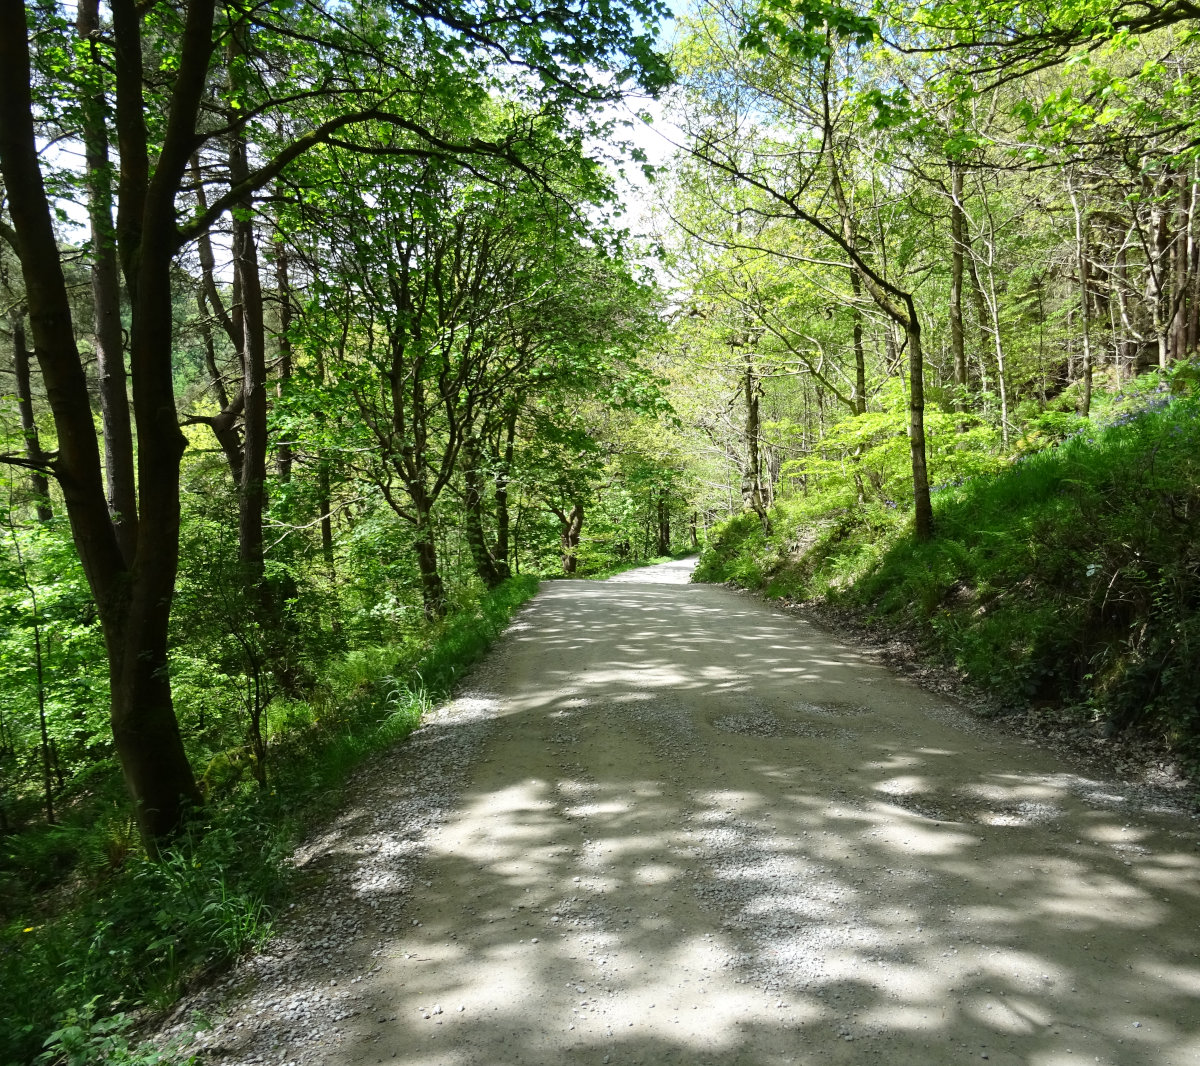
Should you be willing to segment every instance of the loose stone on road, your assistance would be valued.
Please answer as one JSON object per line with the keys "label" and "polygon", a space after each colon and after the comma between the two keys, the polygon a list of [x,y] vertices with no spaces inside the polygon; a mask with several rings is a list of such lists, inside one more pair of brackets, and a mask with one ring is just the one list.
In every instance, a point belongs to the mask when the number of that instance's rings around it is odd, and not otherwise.
{"label": "loose stone on road", "polygon": [[1200,840],[1195,820],[1177,811],[1148,809],[1118,787],[1085,778],[1055,757],[1000,734],[950,702],[891,674],[871,656],[798,619],[728,589],[689,584],[686,561],[632,572],[607,582],[548,581],[459,695],[408,742],[362,773],[349,809],[296,857],[309,889],[267,952],[197,1003],[225,1011],[202,1041],[208,1062],[426,1066],[545,1066],[580,1063],[929,1066],[982,1061],[1027,1066],[1196,1066],[1200,1061]]}

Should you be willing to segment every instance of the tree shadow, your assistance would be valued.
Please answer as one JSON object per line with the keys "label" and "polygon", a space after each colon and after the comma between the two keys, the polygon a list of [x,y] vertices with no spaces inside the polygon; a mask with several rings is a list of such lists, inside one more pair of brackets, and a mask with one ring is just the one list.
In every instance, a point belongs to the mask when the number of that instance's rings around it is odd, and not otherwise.
{"label": "tree shadow", "polygon": [[606,585],[569,581],[552,584],[523,612],[478,684],[504,693],[482,758],[424,858],[417,887],[363,882],[356,893],[376,914],[404,915],[404,935],[384,936],[360,965],[341,1044],[325,1061],[426,1064],[625,1064],[941,1063],[987,1058],[993,1063],[1182,1066],[1200,1061],[1200,863],[1195,822],[1179,814],[1136,810],[1118,788],[1078,776],[1047,753],[993,734],[960,708],[891,675],[868,655],[744,597],[706,586]]}

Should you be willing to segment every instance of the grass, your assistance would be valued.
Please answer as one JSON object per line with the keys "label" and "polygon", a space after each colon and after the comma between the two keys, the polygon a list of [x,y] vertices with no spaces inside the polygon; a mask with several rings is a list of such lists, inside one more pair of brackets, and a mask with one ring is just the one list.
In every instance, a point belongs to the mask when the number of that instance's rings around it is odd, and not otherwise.
{"label": "grass", "polygon": [[287,707],[278,712],[266,791],[240,776],[217,789],[190,834],[155,863],[130,851],[119,864],[104,861],[108,829],[54,828],[36,837],[7,838],[30,852],[12,859],[47,867],[58,853],[96,852],[94,863],[76,867],[74,891],[68,906],[43,903],[0,929],[0,1063],[11,1066],[32,1061],[50,1036],[57,1034],[50,1061],[87,1066],[97,1062],[156,1062],[151,1051],[132,1047],[125,1036],[129,1011],[168,1007],[192,981],[268,939],[273,912],[286,902],[291,885],[286,861],[305,827],[335,807],[347,777],[367,756],[401,740],[419,724],[422,716],[487,649],[516,609],[536,592],[537,578],[519,576],[431,629],[425,643],[362,649],[348,653],[328,671],[309,705]]}
{"label": "grass", "polygon": [[735,517],[711,538],[696,573],[702,580],[731,580],[781,598],[821,599],[921,637],[930,650],[959,666],[971,680],[1012,705],[1044,702],[1067,706],[1116,730],[1134,726],[1161,733],[1191,769],[1200,767],[1200,552],[1194,530],[1200,511],[1200,403],[1180,396],[1122,413],[1106,426],[1092,426],[1056,447],[1019,457],[999,473],[945,486],[934,495],[935,539],[922,543],[912,536],[907,513],[878,502],[862,504],[846,493],[789,501],[773,515],[776,535],[766,538],[755,518]]}

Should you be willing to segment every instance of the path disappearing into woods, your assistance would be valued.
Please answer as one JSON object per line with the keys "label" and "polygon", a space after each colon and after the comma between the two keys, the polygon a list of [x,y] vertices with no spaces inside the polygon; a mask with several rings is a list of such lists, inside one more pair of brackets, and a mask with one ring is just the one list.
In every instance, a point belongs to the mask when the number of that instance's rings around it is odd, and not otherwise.
{"label": "path disappearing into woods", "polygon": [[443,1066],[907,1064],[1195,1066],[1200,1063],[1200,828],[1192,818],[1139,800],[979,721],[952,703],[888,672],[872,655],[776,609],[724,588],[687,584],[690,563],[669,563],[606,582],[548,581],[461,692],[405,743],[360,774],[348,808],[297,855],[302,894],[267,950],[185,1007],[204,1007],[217,1022],[202,1038],[204,1062]]}

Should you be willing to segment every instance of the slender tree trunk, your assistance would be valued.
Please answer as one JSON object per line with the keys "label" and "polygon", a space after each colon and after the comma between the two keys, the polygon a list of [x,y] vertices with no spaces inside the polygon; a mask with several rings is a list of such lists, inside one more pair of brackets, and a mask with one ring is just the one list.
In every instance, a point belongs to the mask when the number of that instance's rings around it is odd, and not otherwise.
{"label": "slender tree trunk", "polygon": [[1193,213],[1196,190],[1191,181],[1188,173],[1184,171],[1177,176],[1178,192],[1177,222],[1173,256],[1174,262],[1172,293],[1173,312],[1170,330],[1170,358],[1174,361],[1182,360],[1186,356],[1189,313],[1189,267],[1192,249],[1189,243],[1194,239],[1191,218]]}
{"label": "slender tree trunk", "polygon": [[517,408],[512,405],[505,418],[503,452],[497,465],[494,496],[496,508],[497,536],[495,558],[496,569],[502,580],[511,577],[509,536],[510,526],[509,497],[509,483],[515,451]]}
{"label": "slender tree trunk", "polygon": [[1117,345],[1118,361],[1118,372],[1121,378],[1130,378],[1136,373],[1139,356],[1139,338],[1132,321],[1129,302],[1129,289],[1127,243],[1129,237],[1125,238],[1118,249],[1115,261],[1115,272],[1118,307],[1121,328],[1119,341]]}
{"label": "slender tree trunk", "polygon": [[671,547],[669,493],[665,490],[660,490],[657,502],[658,534],[658,554],[662,556],[669,555]]}
{"label": "slender tree trunk", "polygon": [[205,420],[211,428],[225,458],[235,485],[240,485],[243,475],[243,456],[241,436],[238,429],[238,422],[242,411],[244,394],[240,389],[234,400],[230,401],[216,358],[216,350],[205,291],[201,289],[196,295],[200,319],[200,329],[210,381],[221,408],[218,414]]}
{"label": "slender tree trunk", "polygon": [[1157,345],[1157,361],[1160,369],[1166,369],[1170,362],[1170,335],[1171,317],[1169,309],[1169,285],[1168,280],[1171,267],[1169,260],[1170,237],[1169,230],[1169,210],[1161,201],[1160,190],[1152,187],[1153,200],[1150,214],[1152,254],[1147,277],[1147,299],[1151,303],[1153,324]]}
{"label": "slender tree trunk", "polygon": [[[226,459],[234,484],[240,488],[244,474],[244,452],[239,425],[244,407],[244,382],[239,383],[238,391],[232,400],[217,362],[212,323],[214,317],[240,357],[244,346],[241,313],[230,314],[216,285],[215,272],[215,258],[209,233],[202,233],[197,242],[202,284],[196,295],[206,362],[211,384],[220,408],[218,414],[204,420],[211,428]],[[198,156],[192,155],[191,166],[198,207],[202,210],[208,209],[203,173]],[[235,277],[235,289],[240,290]]]}
{"label": "slender tree trunk", "polygon": [[995,275],[991,262],[987,264],[988,278],[988,307],[991,319],[991,332],[996,363],[998,388],[1000,403],[1001,437],[1003,448],[1008,449],[1010,426],[1005,352],[1002,341],[998,308],[998,298],[995,285]]}
{"label": "slender tree trunk", "polygon": [[851,287],[855,302],[852,312],[853,345],[855,358],[855,386],[853,398],[853,410],[856,415],[867,413],[866,366],[863,327],[863,313],[857,303],[862,293],[861,280],[857,271],[851,268],[850,275]]}
{"label": "slender tree trunk", "polygon": [[1200,162],[1193,160],[1189,179],[1190,185],[1190,206],[1188,214],[1187,245],[1187,309],[1184,347],[1185,357],[1200,350],[1200,231],[1200,223],[1197,218],[1200,207]]}
{"label": "slender tree trunk", "polygon": [[[1005,450],[1009,445],[1010,425],[1005,351],[1002,338],[996,280],[997,249],[995,220],[981,179],[981,196],[987,221],[987,229],[982,240],[988,254],[983,264],[987,272],[987,289],[979,288],[979,308],[981,315],[985,309],[990,324],[986,326],[983,317],[980,321],[981,333],[990,333],[997,370],[997,384],[1000,402],[1001,440]],[[974,285],[979,285],[978,271],[972,253],[971,268]]]}
{"label": "slender tree trunk", "polygon": [[36,681],[44,798],[47,825],[56,825],[52,769],[56,760],[52,755],[53,742],[49,736],[46,705],[46,685],[40,610],[36,590],[29,577],[16,528],[10,514],[8,529],[11,536],[22,583],[30,598],[34,641],[34,661]]}
{"label": "slender tree trunk", "polygon": [[741,489],[744,512],[752,512],[758,516],[766,532],[770,533],[770,522],[763,498],[761,475],[760,441],[761,437],[760,410],[761,385],[757,375],[751,351],[747,345],[747,352],[743,367],[741,387],[745,409],[744,443],[746,450],[746,461],[743,467]]}
{"label": "slender tree trunk", "polygon": [[1078,192],[1068,170],[1067,177],[1068,190],[1072,205],[1075,222],[1076,265],[1079,279],[1081,338],[1082,344],[1081,391],[1077,407],[1079,415],[1085,418],[1089,416],[1092,397],[1093,360],[1091,331],[1092,323],[1090,289],[1090,260],[1088,250],[1088,230],[1085,212],[1081,206]]}
{"label": "slender tree trunk", "polygon": [[[239,315],[241,323],[243,387],[243,465],[239,496],[239,557],[244,570],[247,589],[256,598],[269,597],[263,581],[265,568],[263,526],[266,503],[266,463],[268,447],[267,418],[266,335],[262,283],[253,219],[253,205],[248,196],[232,213],[232,245],[235,275],[240,295]],[[230,184],[235,185],[245,180],[249,169],[245,136],[233,137],[229,157]],[[244,53],[244,26],[237,26],[231,36],[229,48],[231,61]]]}
{"label": "slender tree trunk", "polygon": [[[292,298],[287,247],[282,239],[277,239],[275,245],[276,284],[279,302],[278,373],[275,392],[277,399],[283,396],[293,372],[293,350],[290,336],[293,320]],[[280,439],[277,448],[277,475],[281,484],[287,484],[291,479],[294,459],[292,442],[286,439]]]}
{"label": "slender tree trunk", "polygon": [[[977,337],[977,359],[980,371],[980,386],[983,391],[988,391],[989,376],[987,369],[986,349],[989,332],[989,314],[988,305],[980,279],[974,253],[966,255],[967,278],[970,284],[971,294],[976,319]],[[970,253],[969,244],[964,243],[964,250]]]}
{"label": "slender tree trunk", "polygon": [[[962,413],[966,410],[967,365],[962,304],[962,295],[964,275],[964,260],[966,227],[965,222],[963,177],[961,167],[952,162],[950,166],[951,176],[951,222],[952,240],[950,306],[951,343],[953,360],[953,379],[956,390],[954,405],[957,412]],[[965,423],[960,423],[960,430],[965,428]]]}
{"label": "slender tree trunk", "polygon": [[331,579],[336,581],[336,573],[331,508],[331,490],[328,460],[321,454],[317,456],[317,504],[320,516],[320,531],[322,556]]}
{"label": "slender tree trunk", "polygon": [[[332,519],[332,491],[330,471],[330,460],[323,448],[317,450],[317,505],[320,518],[320,532],[322,556],[331,582],[336,584],[337,576]],[[321,386],[327,384],[326,365],[323,352],[319,347],[316,353],[317,374]],[[340,348],[344,352],[346,338],[344,333]],[[339,625],[336,611],[334,615],[336,629]]]}
{"label": "slender tree trunk", "polygon": [[27,347],[23,312],[18,309],[12,312],[10,321],[13,339],[15,375],[18,405],[26,456],[31,464],[35,464],[30,470],[30,488],[38,521],[43,523],[52,520],[53,512],[49,497],[49,480],[42,470],[49,468],[49,460],[41,447],[33,408],[30,366],[30,354]]}
{"label": "slender tree trunk", "polygon": [[934,530],[926,460],[926,442],[924,426],[924,410],[925,406],[923,380],[924,363],[921,331],[914,300],[910,296],[906,298],[908,320],[905,327],[908,341],[910,386],[909,393],[909,423],[910,463],[913,474],[914,496],[914,531],[918,540],[928,540],[932,538]]}
{"label": "slender tree trunk", "polygon": [[525,508],[524,495],[518,491],[516,516],[512,529],[512,557],[513,574],[520,575],[520,538]]}
{"label": "slender tree trunk", "polygon": [[[197,238],[197,249],[201,272],[201,301],[206,300],[236,351],[240,354],[243,347],[243,337],[241,331],[241,319],[230,314],[216,285],[216,265],[211,236],[207,231]],[[197,207],[201,212],[209,209],[203,171],[198,156],[193,154],[190,161]],[[228,399],[223,399],[222,406],[228,406]]]}

